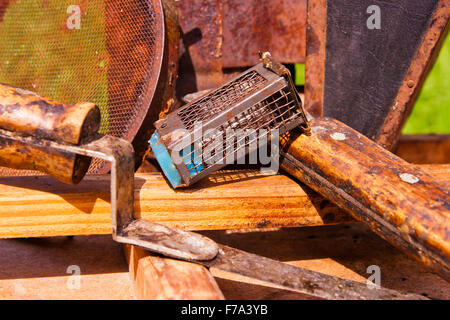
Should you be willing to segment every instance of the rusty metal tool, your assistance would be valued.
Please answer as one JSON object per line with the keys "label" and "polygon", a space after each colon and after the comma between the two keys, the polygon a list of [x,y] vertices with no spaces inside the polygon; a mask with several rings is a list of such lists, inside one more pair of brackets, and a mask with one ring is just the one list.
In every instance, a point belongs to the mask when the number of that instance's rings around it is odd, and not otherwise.
{"label": "rusty metal tool", "polygon": [[94,104],[62,105],[52,100],[40,97],[33,93],[5,85],[0,85],[0,103],[2,112],[0,116],[0,164],[15,168],[40,170],[50,174],[64,182],[77,183],[84,175],[91,157],[111,162],[111,216],[113,239],[119,242],[136,245],[165,256],[190,261],[214,268],[242,275],[270,283],[280,287],[325,299],[426,299],[421,295],[403,294],[385,288],[371,289],[364,284],[334,277],[293,266],[224,246],[198,234],[164,226],[136,218],[134,214],[134,153],[132,144],[122,139],[95,133],[100,123],[99,110]]}
{"label": "rusty metal tool", "polygon": [[309,130],[307,119],[290,74],[287,68],[273,60],[269,52],[260,53],[263,62],[248,70],[216,89],[193,101],[169,114],[155,123],[156,130],[150,141],[151,148],[168,180],[174,188],[189,186],[215,171],[227,165],[229,161],[239,160],[243,158],[252,150],[256,150],[261,146],[263,139],[267,140],[273,138],[274,130],[278,136],[296,127],[302,127],[305,132]]}
{"label": "rusty metal tool", "polygon": [[317,118],[310,121],[311,135],[307,136],[293,131],[281,139],[281,168],[289,173],[335,204],[349,212],[354,218],[367,224],[370,229],[396,247],[430,267],[445,279],[450,280],[450,199],[448,189],[436,179],[416,165],[410,164],[396,156],[360,133],[335,119],[327,118]]}

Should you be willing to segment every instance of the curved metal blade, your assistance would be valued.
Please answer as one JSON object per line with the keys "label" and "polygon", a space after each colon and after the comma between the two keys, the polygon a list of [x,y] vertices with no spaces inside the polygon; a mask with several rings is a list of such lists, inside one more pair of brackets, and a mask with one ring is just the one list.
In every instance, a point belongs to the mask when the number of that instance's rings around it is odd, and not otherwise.
{"label": "curved metal blade", "polygon": [[351,300],[428,300],[426,297],[414,294],[406,294],[384,288],[370,288],[364,283],[344,279],[305,269],[253,254],[219,244],[219,253],[215,259],[205,262],[197,262],[210,268],[214,268],[255,279],[294,291],[312,296],[318,298],[336,300],[346,299]]}

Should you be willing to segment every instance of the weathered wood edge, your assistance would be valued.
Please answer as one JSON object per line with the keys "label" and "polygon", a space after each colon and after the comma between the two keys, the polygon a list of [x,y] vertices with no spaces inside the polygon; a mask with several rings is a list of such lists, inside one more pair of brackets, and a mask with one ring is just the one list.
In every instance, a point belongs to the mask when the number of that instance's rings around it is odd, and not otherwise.
{"label": "weathered wood edge", "polygon": [[130,245],[123,245],[124,253],[128,264],[131,279],[136,298],[142,300],[224,300],[225,298],[211,273],[204,267],[198,264],[161,257],[153,255],[144,249]]}

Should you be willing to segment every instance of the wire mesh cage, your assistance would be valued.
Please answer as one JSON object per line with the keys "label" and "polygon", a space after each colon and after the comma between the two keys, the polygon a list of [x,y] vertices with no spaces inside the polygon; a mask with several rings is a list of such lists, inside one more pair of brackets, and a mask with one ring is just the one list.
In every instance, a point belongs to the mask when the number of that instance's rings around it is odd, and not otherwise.
{"label": "wire mesh cage", "polygon": [[249,153],[256,150],[278,136],[300,125],[307,129],[307,119],[289,72],[286,68],[272,59],[269,53],[264,53],[262,62],[209,93],[188,104],[155,123],[156,130],[150,142],[153,151],[160,165],[169,181],[174,188],[189,185],[199,180],[212,172],[218,170],[226,165],[245,158]]}

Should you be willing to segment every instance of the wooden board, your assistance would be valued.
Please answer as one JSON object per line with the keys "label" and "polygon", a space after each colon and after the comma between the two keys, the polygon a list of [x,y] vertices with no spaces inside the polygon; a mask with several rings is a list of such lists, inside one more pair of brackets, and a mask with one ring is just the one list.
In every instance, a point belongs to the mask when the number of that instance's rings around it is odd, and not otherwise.
{"label": "wooden board", "polygon": [[[448,29],[450,0],[401,0],[393,2],[365,0],[320,0],[309,3],[307,38],[310,43],[307,44],[306,89],[306,106],[317,116],[322,105],[323,115],[338,119],[389,149],[394,147],[404,123],[430,67],[433,63]],[[367,22],[373,13],[367,13],[367,9],[374,4],[380,8],[380,29],[368,29]],[[322,20],[326,11],[326,21]]]}
{"label": "wooden board", "polygon": [[400,137],[397,148],[395,153],[407,162],[418,164],[450,164],[450,135],[441,135],[432,134],[428,135],[404,135]]}
{"label": "wooden board", "polygon": [[[284,175],[267,176],[261,177],[258,172],[250,171],[217,172],[190,189],[174,191],[159,173],[137,174],[135,178],[135,212],[137,217],[188,230],[200,230],[287,227],[308,226],[340,223],[352,220],[347,213],[341,210],[308,188]],[[0,238],[40,237],[70,235],[105,234],[111,233],[109,194],[109,176],[87,176],[78,186],[67,186],[47,176],[38,177],[4,177],[0,179]],[[429,172],[439,171],[438,179],[450,186],[450,172],[447,168],[442,173],[441,166],[432,166]]]}
{"label": "wooden board", "polygon": [[138,299],[147,300],[224,300],[223,294],[220,290],[214,278],[206,268],[197,264],[151,255],[148,251],[138,247],[130,245],[124,245],[124,251],[129,266],[130,276],[133,282],[135,295]]}
{"label": "wooden board", "polygon": [[[381,286],[401,291],[422,294],[435,299],[450,299],[450,284],[435,274],[418,262],[410,258],[384,241],[362,224],[355,223],[350,225],[346,224],[300,228],[292,228],[268,231],[262,230],[255,230],[247,232],[206,231],[202,233],[223,244],[308,269],[335,276],[365,283],[371,274],[368,270],[369,266],[376,265],[381,269]],[[269,287],[264,283],[211,269],[224,295],[228,299],[311,299],[311,297],[285,290]]]}
{"label": "wooden board", "polygon": [[[336,223],[350,220],[348,215],[309,189],[300,185],[295,181],[283,175],[261,176],[258,171],[217,172],[189,189],[174,191],[160,173],[137,174],[135,178],[135,215],[145,219],[188,230],[236,229],[242,228],[287,227]],[[64,185],[47,176],[37,177],[4,177],[0,179],[0,238],[31,237],[111,233],[109,181],[109,176],[88,176],[77,186]]]}
{"label": "wooden board", "polygon": [[286,0],[282,1],[266,0],[222,0],[223,33],[222,54],[222,62],[223,68],[250,66],[259,63],[258,51],[269,51],[279,61],[286,63],[304,63],[305,59],[306,15],[306,0]]}
{"label": "wooden board", "polygon": [[[312,270],[355,281],[366,282],[368,277],[367,268],[372,265],[380,266],[381,273],[381,285],[390,289],[426,295],[435,299],[450,299],[450,284],[431,272],[416,261],[409,258],[359,223],[328,226],[272,229],[266,230],[204,231],[201,233],[223,244]],[[92,236],[59,237],[30,239],[0,239],[0,299],[134,299],[133,286],[121,246],[112,240],[109,235],[96,235]],[[270,299],[308,299],[303,295],[267,286],[229,274],[219,273],[212,270],[213,275],[226,299]],[[66,286],[74,275],[67,273],[68,265],[78,265],[81,269],[81,288],[73,290]]]}

